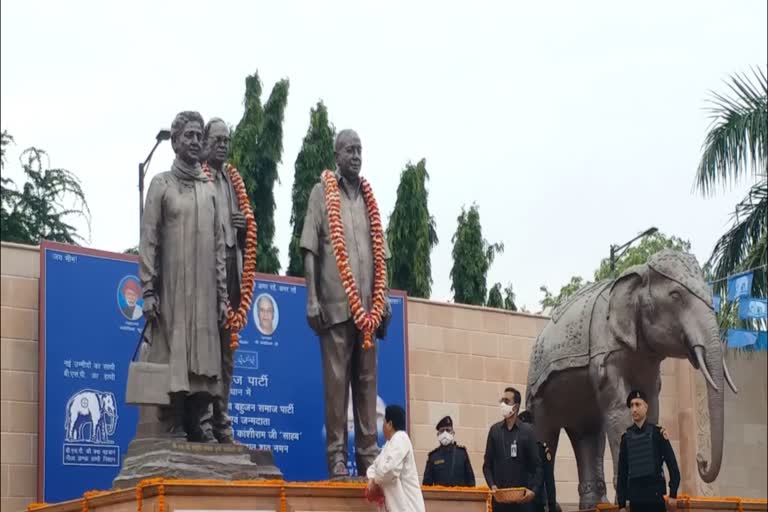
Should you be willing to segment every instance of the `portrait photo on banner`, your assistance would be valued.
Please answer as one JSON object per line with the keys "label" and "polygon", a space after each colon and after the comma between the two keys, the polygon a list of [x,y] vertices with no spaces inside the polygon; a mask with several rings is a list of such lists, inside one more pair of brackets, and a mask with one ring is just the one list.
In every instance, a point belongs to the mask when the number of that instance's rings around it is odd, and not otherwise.
{"label": "portrait photo on banner", "polygon": [[117,304],[121,314],[128,320],[134,321],[140,319],[143,314],[143,301],[140,282],[136,276],[131,275],[127,275],[121,279],[117,288]]}
{"label": "portrait photo on banner", "polygon": [[263,336],[272,336],[276,330],[279,322],[279,309],[276,301],[273,296],[268,293],[263,293],[257,296],[253,310],[254,320],[257,329]]}

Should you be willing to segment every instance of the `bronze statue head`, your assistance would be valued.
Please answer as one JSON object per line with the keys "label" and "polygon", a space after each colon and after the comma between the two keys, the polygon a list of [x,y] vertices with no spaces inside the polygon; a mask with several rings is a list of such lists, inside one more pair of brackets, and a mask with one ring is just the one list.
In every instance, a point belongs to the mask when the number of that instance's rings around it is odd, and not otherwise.
{"label": "bronze statue head", "polygon": [[184,111],[176,115],[171,127],[171,141],[173,149],[177,156],[188,164],[193,165],[199,161],[201,155],[202,145],[203,128],[204,122],[202,117],[198,112],[190,111]]}
{"label": "bronze statue head", "polygon": [[354,130],[346,129],[340,132],[336,139],[334,151],[337,168],[343,177],[350,179],[357,180],[360,173],[362,162],[362,148],[360,138]]}
{"label": "bronze statue head", "polygon": [[229,155],[229,147],[231,140],[231,134],[229,128],[221,118],[215,117],[209,120],[203,131],[203,160],[206,160],[213,168],[220,168],[222,164],[226,161]]}

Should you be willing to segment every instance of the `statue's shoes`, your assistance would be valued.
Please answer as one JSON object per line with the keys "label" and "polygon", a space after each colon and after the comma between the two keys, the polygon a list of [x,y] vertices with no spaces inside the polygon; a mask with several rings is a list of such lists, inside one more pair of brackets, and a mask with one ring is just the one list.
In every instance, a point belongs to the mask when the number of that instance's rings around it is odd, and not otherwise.
{"label": "statue's shoes", "polygon": [[346,464],[342,461],[338,461],[334,466],[331,475],[331,479],[347,478],[349,475]]}

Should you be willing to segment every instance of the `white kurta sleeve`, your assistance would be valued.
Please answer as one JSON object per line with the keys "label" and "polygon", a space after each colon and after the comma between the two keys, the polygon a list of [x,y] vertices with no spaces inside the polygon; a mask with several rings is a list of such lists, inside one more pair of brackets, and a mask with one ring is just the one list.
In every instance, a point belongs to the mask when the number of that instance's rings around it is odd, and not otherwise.
{"label": "white kurta sleeve", "polygon": [[409,448],[405,438],[401,436],[396,435],[387,443],[372,465],[368,467],[367,474],[368,478],[373,480],[378,484],[383,484],[397,479],[402,471]]}

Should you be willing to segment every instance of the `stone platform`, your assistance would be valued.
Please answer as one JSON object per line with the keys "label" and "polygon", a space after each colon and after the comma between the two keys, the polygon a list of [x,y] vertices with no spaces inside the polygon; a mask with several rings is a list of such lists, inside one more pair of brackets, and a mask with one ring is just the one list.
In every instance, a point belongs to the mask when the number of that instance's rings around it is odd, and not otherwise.
{"label": "stone platform", "polygon": [[275,465],[271,452],[253,450],[244,445],[192,443],[172,440],[166,437],[150,438],[133,439],[128,447],[120,472],[113,482],[113,489],[122,489],[136,486],[142,480],[160,477],[171,479],[200,480],[219,480],[223,481],[281,479],[283,475]]}
{"label": "stone platform", "polygon": [[[322,482],[308,483],[276,481],[224,482],[177,480],[154,481],[141,483],[141,503],[138,503],[138,494],[135,487],[111,491],[86,493],[83,498],[54,504],[32,505],[29,509],[38,512],[77,512],[97,510],[101,512],[134,512],[138,510],[145,512],[237,511],[264,512],[375,512],[378,508],[364,499],[365,483]],[[453,489],[425,487],[423,491],[427,512],[487,512],[488,488]]]}
{"label": "stone platform", "polygon": [[[364,499],[365,483],[341,482],[289,482],[278,480],[219,482],[208,480],[168,480],[159,478],[139,483],[138,487],[109,491],[90,491],[81,498],[53,504],[33,504],[28,508],[28,512],[87,512],[97,510],[101,512],[204,512],[212,511],[273,512],[373,512],[378,509]],[[487,512],[489,493],[488,487],[462,488],[430,487],[425,485],[422,489],[427,512]],[[691,497],[680,495],[676,508],[680,512],[768,512],[768,502],[764,499],[744,499],[737,497]],[[588,512],[618,512],[616,505],[602,504]]]}

